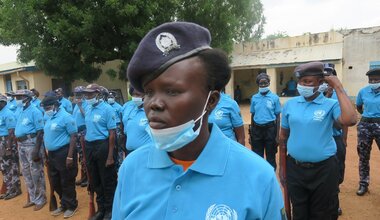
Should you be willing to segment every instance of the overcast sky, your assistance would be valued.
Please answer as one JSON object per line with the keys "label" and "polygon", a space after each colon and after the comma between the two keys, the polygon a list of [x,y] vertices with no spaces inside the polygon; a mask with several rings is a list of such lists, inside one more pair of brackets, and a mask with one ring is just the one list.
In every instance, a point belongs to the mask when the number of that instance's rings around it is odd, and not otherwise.
{"label": "overcast sky", "polygon": [[[380,26],[380,0],[261,0],[264,6],[264,14],[266,18],[265,32],[264,35],[267,35],[279,32],[285,32],[291,36],[296,36],[308,32],[315,33],[328,31],[332,29],[348,28],[348,29],[364,27]],[[15,61],[17,47],[6,47],[0,46],[0,64]]]}

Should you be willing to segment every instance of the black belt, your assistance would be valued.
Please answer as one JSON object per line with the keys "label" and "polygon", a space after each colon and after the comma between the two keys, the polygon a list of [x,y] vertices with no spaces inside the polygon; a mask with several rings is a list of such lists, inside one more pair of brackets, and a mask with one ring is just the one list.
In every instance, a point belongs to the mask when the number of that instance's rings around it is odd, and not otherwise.
{"label": "black belt", "polygon": [[86,126],[84,125],[82,125],[78,127],[78,132],[80,132],[86,129]]}
{"label": "black belt", "polygon": [[275,121],[272,121],[264,124],[257,124],[255,121],[254,124],[255,126],[260,127],[271,127],[277,124],[276,123]]}
{"label": "black belt", "polygon": [[374,118],[362,117],[361,120],[361,122],[372,123],[380,123],[380,118]]}
{"label": "black belt", "polygon": [[312,168],[317,167],[324,164],[329,158],[325,160],[318,162],[302,162],[297,160],[290,155],[287,155],[290,160],[298,166],[305,168]]}
{"label": "black belt", "polygon": [[17,137],[17,141],[22,142],[28,139],[29,139],[33,138],[37,136],[36,133],[30,133],[32,134],[28,134],[20,137]]}

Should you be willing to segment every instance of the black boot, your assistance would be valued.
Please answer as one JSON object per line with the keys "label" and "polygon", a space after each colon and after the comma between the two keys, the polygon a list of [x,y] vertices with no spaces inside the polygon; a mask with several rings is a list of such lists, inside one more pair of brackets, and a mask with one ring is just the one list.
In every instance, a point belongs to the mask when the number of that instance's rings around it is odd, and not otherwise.
{"label": "black boot", "polygon": [[368,186],[360,185],[358,191],[355,193],[359,196],[362,196],[366,193],[368,192]]}

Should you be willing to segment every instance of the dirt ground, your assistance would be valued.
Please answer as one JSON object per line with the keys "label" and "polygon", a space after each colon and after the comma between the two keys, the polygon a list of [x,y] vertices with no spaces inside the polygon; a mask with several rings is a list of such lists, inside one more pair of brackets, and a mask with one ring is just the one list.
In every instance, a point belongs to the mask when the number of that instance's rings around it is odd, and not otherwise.
{"label": "dirt ground", "polygon": [[[349,128],[345,180],[341,186],[340,200],[343,211],[343,215],[339,219],[346,220],[350,219],[359,220],[363,219],[370,220],[375,220],[380,219],[380,174],[378,177],[375,173],[380,173],[380,152],[374,143],[371,159],[371,182],[369,190],[369,193],[364,196],[360,197],[355,194],[358,186],[358,157],[356,151],[356,143],[357,139],[356,134],[356,126]],[[23,209],[22,207],[26,200],[25,186],[22,178],[21,177],[23,194],[9,201],[0,200],[0,220],[11,220],[15,219],[19,220],[26,219],[30,220],[31,219],[43,220],[48,219],[63,219],[63,215],[56,217],[52,217],[49,212],[47,204],[42,210],[36,212],[31,208]],[[79,204],[79,208],[77,213],[70,219],[87,219],[88,213],[88,203],[89,199],[86,188],[77,187],[77,192]],[[241,108],[245,125],[249,123],[249,109],[247,105],[243,105]],[[247,136],[247,127],[246,125],[246,138]],[[249,146],[248,141],[246,141],[246,145]]]}

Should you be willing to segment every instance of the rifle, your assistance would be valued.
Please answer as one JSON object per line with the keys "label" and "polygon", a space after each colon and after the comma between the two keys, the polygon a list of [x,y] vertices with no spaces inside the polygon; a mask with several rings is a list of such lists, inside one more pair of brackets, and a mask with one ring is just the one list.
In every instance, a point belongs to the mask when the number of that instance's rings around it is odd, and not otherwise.
{"label": "rifle", "polygon": [[91,219],[95,214],[94,196],[94,193],[92,189],[91,190],[91,185],[92,181],[91,176],[88,169],[87,168],[86,158],[85,149],[84,137],[82,135],[80,138],[80,144],[82,149],[83,159],[84,162],[88,180],[88,186],[87,188],[89,196],[89,212],[88,219]]}
{"label": "rifle", "polygon": [[6,194],[7,191],[5,182],[4,181],[3,179],[1,190],[0,188],[0,194]]}
{"label": "rifle", "polygon": [[[57,201],[57,200],[54,193],[54,188],[51,179],[50,175],[48,161],[46,164],[47,173],[49,184],[50,191],[49,204],[49,211],[51,211],[51,212],[57,209],[58,208]],[[45,155],[47,162],[48,160],[48,155],[45,149],[44,150]],[[29,197],[29,192],[28,194],[28,199]]]}
{"label": "rifle", "polygon": [[253,148],[252,139],[253,139],[252,134],[253,133],[252,130],[252,124],[250,124],[248,128],[249,139],[249,143],[251,146],[251,148]]}
{"label": "rifle", "polygon": [[[284,190],[283,195],[284,193],[284,202],[285,208],[287,219],[291,220],[291,212],[290,199],[289,199],[287,186],[288,185],[284,184],[282,185]],[[286,168],[285,169],[286,171]]]}

